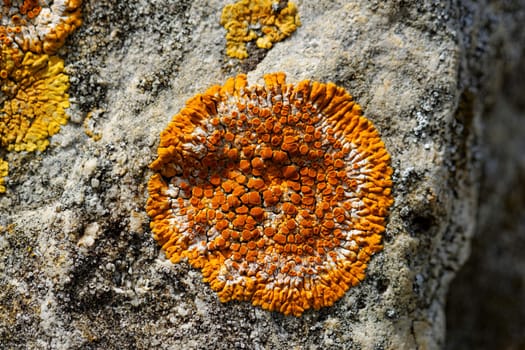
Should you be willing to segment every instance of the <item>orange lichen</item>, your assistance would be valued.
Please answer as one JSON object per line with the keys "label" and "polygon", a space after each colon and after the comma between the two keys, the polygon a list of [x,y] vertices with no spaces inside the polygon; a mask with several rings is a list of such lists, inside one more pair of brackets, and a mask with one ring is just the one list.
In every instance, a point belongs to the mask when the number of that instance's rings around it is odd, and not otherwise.
{"label": "orange lichen", "polygon": [[148,184],[149,197],[146,207],[154,236],[172,262],[176,263],[184,258],[194,267],[202,270],[203,277],[218,294],[221,301],[246,300],[265,309],[298,316],[308,309],[330,306],[350,288],[364,279],[366,266],[372,254],[382,249],[381,240],[389,207],[392,203],[390,158],[376,130],[370,121],[362,116],[361,108],[344,89],[333,84],[303,81],[296,85],[286,84],[284,72],[265,75],[265,86],[248,86],[245,74],[229,79],[224,86],[215,86],[189,100],[161,134],[158,157],[150,166],[155,172]]}
{"label": "orange lichen", "polygon": [[[45,3],[35,0],[20,0],[18,1],[4,1],[0,15],[0,148],[10,151],[43,151],[49,143],[48,137],[58,132],[68,118],[64,110],[69,106],[67,91],[70,79],[63,73],[64,67],[63,60],[56,56],[52,56],[63,44],[67,36],[81,24],[80,13],[81,0],[68,0],[54,1],[50,6],[42,7]],[[3,177],[7,176],[7,164],[1,173],[0,193],[5,192]]]}
{"label": "orange lichen", "polygon": [[257,0],[240,0],[234,4],[230,4],[224,7],[220,22],[228,32],[226,36],[226,54],[232,57],[242,59],[248,57],[248,53],[246,49],[246,43],[251,41],[256,40],[256,45],[260,48],[268,49],[272,47],[273,43],[283,40],[294,32],[300,24],[296,6],[292,3],[287,1]]}
{"label": "orange lichen", "polygon": [[81,25],[81,0],[65,0],[53,1],[51,5],[44,7],[41,6],[42,2],[34,0],[19,0],[17,1],[9,1],[9,5],[4,2],[0,19],[0,37],[4,34],[7,39],[15,44],[21,51],[25,52],[30,51],[36,53],[54,54],[63,44],[68,35]]}

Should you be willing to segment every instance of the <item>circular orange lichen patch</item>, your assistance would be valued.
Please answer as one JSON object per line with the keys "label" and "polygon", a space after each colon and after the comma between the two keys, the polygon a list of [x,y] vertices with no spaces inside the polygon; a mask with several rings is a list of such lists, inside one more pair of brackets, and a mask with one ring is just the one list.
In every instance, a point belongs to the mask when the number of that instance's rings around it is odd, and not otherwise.
{"label": "circular orange lichen patch", "polygon": [[146,208],[150,217],[153,234],[173,263],[185,257],[191,265],[202,270],[204,280],[217,292],[221,301],[246,300],[265,309],[300,316],[306,309],[330,306],[350,288],[364,279],[366,265],[371,255],[382,249],[381,241],[388,209],[392,202],[390,157],[373,124],[362,116],[361,108],[344,89],[333,84],[303,81],[296,85],[286,84],[284,72],[265,75],[265,86],[248,86],[245,74],[229,79],[224,86],[215,86],[189,100],[161,134],[158,157],[150,166],[155,172],[148,184],[149,197]]}

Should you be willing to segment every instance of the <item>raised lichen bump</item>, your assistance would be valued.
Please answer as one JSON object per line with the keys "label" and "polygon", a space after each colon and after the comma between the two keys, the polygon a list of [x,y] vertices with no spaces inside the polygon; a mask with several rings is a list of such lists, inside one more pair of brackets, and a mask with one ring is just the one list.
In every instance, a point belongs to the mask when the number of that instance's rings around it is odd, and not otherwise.
{"label": "raised lichen bump", "polygon": [[266,74],[264,86],[248,86],[245,74],[229,79],[222,87],[215,86],[189,100],[162,133],[157,158],[150,166],[155,173],[148,183],[149,198],[146,206],[154,236],[172,262],[187,259],[192,266],[201,269],[204,279],[218,295],[221,301],[245,300],[268,310],[299,316],[307,309],[330,306],[350,288],[365,278],[365,270],[371,255],[382,249],[381,240],[389,207],[392,203],[390,158],[373,124],[362,115],[361,109],[344,89],[335,85],[306,81],[293,85],[285,83],[285,73]]}
{"label": "raised lichen bump", "polygon": [[297,8],[293,3],[286,1],[258,0],[241,0],[233,4],[226,5],[223,10],[220,22],[227,31],[226,38],[226,54],[232,57],[242,59],[248,57],[248,53],[246,49],[246,43],[255,40],[256,45],[260,48],[268,49],[272,47],[273,43],[283,40],[294,32],[297,26],[300,26],[300,22],[297,12]]}

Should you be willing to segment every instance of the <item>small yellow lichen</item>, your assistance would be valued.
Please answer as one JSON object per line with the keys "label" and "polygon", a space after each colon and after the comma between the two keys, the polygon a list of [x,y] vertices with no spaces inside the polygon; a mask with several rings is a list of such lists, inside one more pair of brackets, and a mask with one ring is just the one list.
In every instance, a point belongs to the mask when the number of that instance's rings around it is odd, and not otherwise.
{"label": "small yellow lichen", "polygon": [[5,161],[1,159],[0,160],[0,193],[5,192],[5,183],[4,176],[5,178],[8,174],[8,163]]}
{"label": "small yellow lichen", "polygon": [[157,158],[150,166],[155,172],[148,184],[149,196],[146,207],[154,237],[173,263],[186,258],[192,266],[202,270],[203,277],[217,293],[222,302],[234,300],[249,301],[265,309],[298,316],[308,309],[329,306],[342,297],[347,290],[365,278],[365,270],[371,255],[382,249],[381,241],[389,208],[392,203],[390,157],[373,124],[362,115],[361,108],[344,89],[333,84],[303,81],[294,86],[286,83],[284,73],[266,74],[264,86],[248,86],[245,74],[229,79],[224,86],[214,86],[190,99],[162,133]]}
{"label": "small yellow lichen", "polygon": [[94,130],[94,126],[92,125],[93,119],[93,115],[102,112],[101,110],[96,110],[98,111],[91,111],[87,113],[86,118],[85,118],[83,123],[84,129],[85,134],[89,137],[94,141],[98,141],[102,138],[102,134],[99,132],[95,132]]}
{"label": "small yellow lichen", "polygon": [[272,47],[273,43],[283,40],[294,32],[300,24],[296,6],[292,3],[287,1],[257,0],[241,0],[233,4],[227,5],[223,10],[220,22],[228,32],[226,36],[226,54],[232,57],[242,59],[248,57],[246,43],[251,41],[256,40],[256,45],[260,48],[268,49]]}
{"label": "small yellow lichen", "polygon": [[[63,44],[67,36],[81,24],[80,0],[58,0],[49,4],[36,0],[20,0],[16,1],[4,1],[0,15],[0,148],[9,151],[44,151],[49,143],[48,138],[60,131],[60,126],[66,123],[68,118],[65,111],[69,106],[67,90],[69,86],[69,79],[64,73],[64,63],[62,59],[54,55]],[[7,164],[4,171],[0,173],[1,181],[7,174]],[[5,192],[5,187],[1,184],[0,193]],[[5,160],[0,160],[4,164]]]}

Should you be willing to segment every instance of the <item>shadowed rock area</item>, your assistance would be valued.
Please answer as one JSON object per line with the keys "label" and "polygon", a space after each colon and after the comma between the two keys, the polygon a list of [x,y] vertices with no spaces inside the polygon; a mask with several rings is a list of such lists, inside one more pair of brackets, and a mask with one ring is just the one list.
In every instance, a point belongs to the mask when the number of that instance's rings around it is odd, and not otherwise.
{"label": "shadowed rock area", "polygon": [[[525,218],[523,211],[525,207],[525,156],[523,152],[525,148],[525,102],[522,92],[525,88],[523,79],[525,72],[525,55],[523,45],[511,45],[510,50],[505,51],[501,61],[495,60],[502,68],[496,72],[504,74],[493,78],[494,83],[491,87],[494,97],[483,106],[482,116],[483,126],[481,147],[484,157],[480,182],[481,189],[480,193],[476,235],[472,239],[471,255],[452,282],[447,300],[447,349],[521,349],[525,348],[525,310],[521,302],[525,299]],[[514,32],[516,42],[523,43],[524,33]],[[524,7],[516,10],[517,18],[525,19]],[[500,38],[499,45],[507,45],[508,39]],[[520,59],[516,61],[511,57],[515,55]],[[517,62],[516,66],[505,62]]]}
{"label": "shadowed rock area", "polygon": [[[83,23],[60,50],[70,82],[70,121],[51,140],[45,153],[12,152],[4,156],[10,165],[5,194],[0,196],[0,342],[2,348],[54,349],[319,349],[401,349],[522,348],[524,315],[519,303],[524,293],[523,249],[525,225],[523,220],[525,167],[523,136],[524,122],[523,77],[525,5],[523,1],[440,2],[426,1],[296,1],[301,24],[293,34],[267,51],[248,43],[248,58],[242,61],[225,56],[226,30],[218,24],[223,6],[234,1],[83,1]],[[251,82],[260,82],[264,73],[286,71],[287,82],[296,83],[306,79],[336,83],[352,94],[379,132],[392,157],[394,202],[384,236],[384,249],[372,257],[364,280],[330,307],[305,312],[300,318],[265,311],[246,302],[220,303],[215,293],[201,279],[201,273],[184,262],[175,265],[168,262],[152,237],[144,208],[147,197],[148,165],[155,158],[160,133],[190,97],[243,71]]]}

